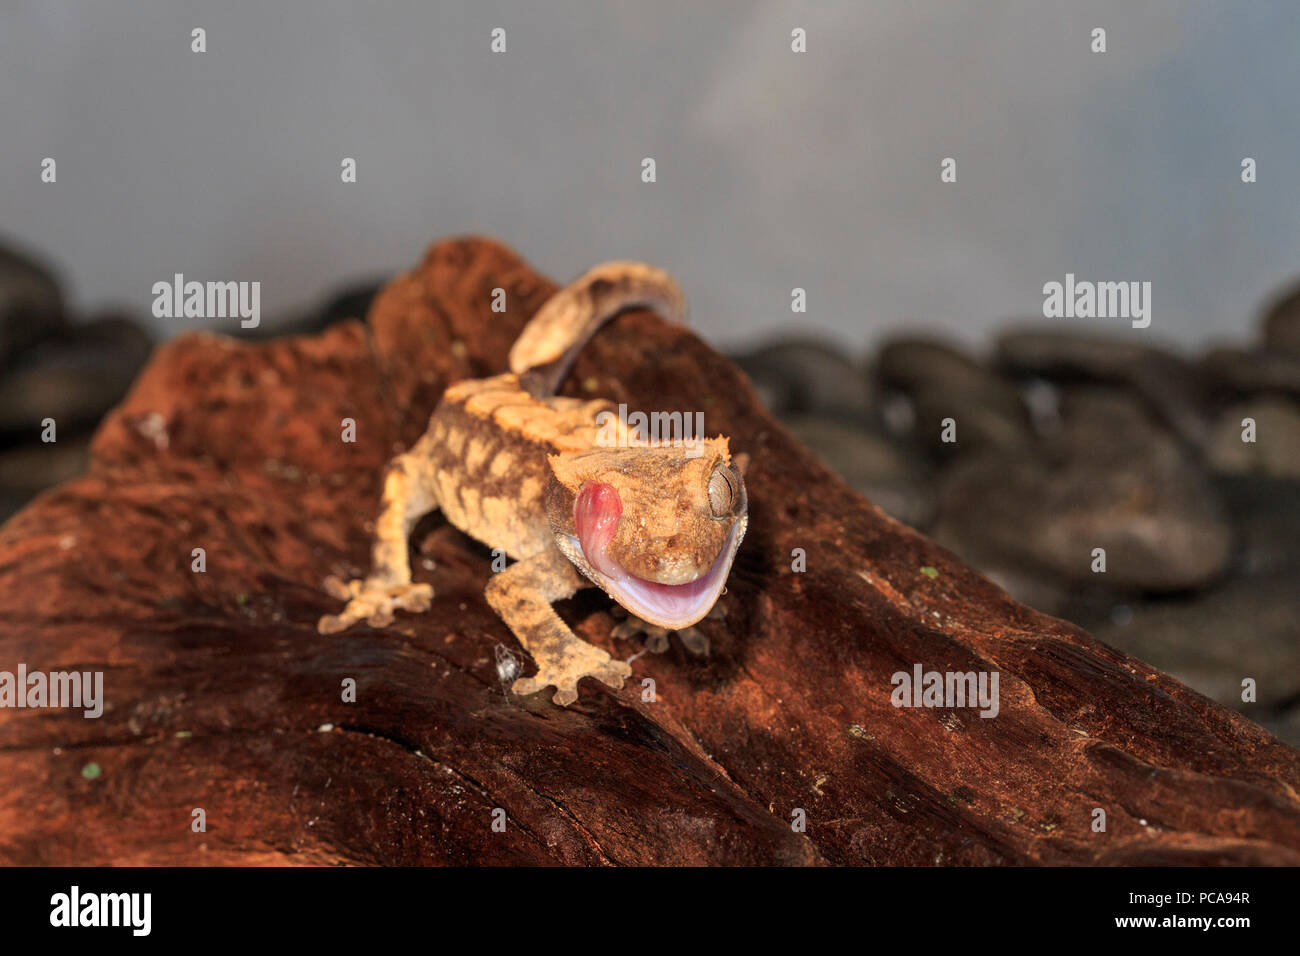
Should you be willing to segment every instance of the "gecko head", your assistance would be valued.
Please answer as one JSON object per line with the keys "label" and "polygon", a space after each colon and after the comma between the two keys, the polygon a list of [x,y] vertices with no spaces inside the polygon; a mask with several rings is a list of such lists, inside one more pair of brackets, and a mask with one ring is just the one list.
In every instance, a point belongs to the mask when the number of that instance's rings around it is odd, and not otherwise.
{"label": "gecko head", "polygon": [[592,581],[633,614],[655,625],[676,630],[687,627],[705,617],[722,591],[747,524],[747,501],[742,475],[731,460],[726,437],[706,439],[688,448],[667,445],[604,449],[551,456],[552,477],[547,492],[547,510],[557,547]]}

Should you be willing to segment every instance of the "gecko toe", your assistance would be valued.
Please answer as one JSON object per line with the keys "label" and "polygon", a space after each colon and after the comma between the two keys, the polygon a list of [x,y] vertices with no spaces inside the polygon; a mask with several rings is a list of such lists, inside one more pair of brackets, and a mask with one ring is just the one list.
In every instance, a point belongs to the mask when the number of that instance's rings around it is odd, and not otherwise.
{"label": "gecko toe", "polygon": [[519,696],[527,696],[543,690],[550,685],[550,683],[536,676],[531,677],[519,678],[512,684],[511,689],[513,693]]}
{"label": "gecko toe", "polygon": [[337,633],[363,620],[372,628],[389,627],[394,621],[395,611],[402,610],[418,613],[429,610],[434,595],[433,588],[427,584],[406,583],[393,585],[372,579],[358,579],[345,583],[331,576],[324,583],[325,590],[336,598],[348,601],[347,605],[340,614],[323,616],[317,624],[318,632],[322,634]]}
{"label": "gecko toe", "polygon": [[355,596],[355,592],[349,585],[349,584],[336,576],[331,575],[324,580],[323,584],[323,588],[330,596],[340,600],[349,600]]}
{"label": "gecko toe", "polygon": [[373,628],[383,628],[392,624],[394,620],[394,615],[392,609],[386,606],[377,609],[367,616],[366,621],[367,625]]}
{"label": "gecko toe", "polygon": [[578,682],[586,677],[593,677],[616,691],[621,688],[625,679],[632,674],[631,667],[626,662],[608,659],[593,663],[580,669],[560,667],[556,668],[543,668],[535,675],[516,680],[510,689],[518,696],[526,696],[554,686],[556,691],[551,700],[559,706],[566,707],[579,700]]}
{"label": "gecko toe", "polygon": [[692,654],[699,657],[705,657],[709,656],[711,646],[707,635],[692,625],[677,632],[679,638],[686,649]]}
{"label": "gecko toe", "polygon": [[332,634],[337,633],[345,629],[349,625],[338,615],[324,615],[319,619],[317,627],[319,634]]}
{"label": "gecko toe", "polygon": [[621,689],[625,679],[631,676],[632,668],[624,661],[610,661],[607,665],[589,675],[594,677],[615,690]]}

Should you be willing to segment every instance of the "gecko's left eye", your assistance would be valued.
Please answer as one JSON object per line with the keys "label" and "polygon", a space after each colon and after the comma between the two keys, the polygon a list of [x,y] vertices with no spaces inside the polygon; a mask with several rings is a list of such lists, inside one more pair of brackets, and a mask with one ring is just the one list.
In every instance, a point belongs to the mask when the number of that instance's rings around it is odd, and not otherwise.
{"label": "gecko's left eye", "polygon": [[710,508],[713,515],[720,518],[729,515],[733,508],[737,491],[737,481],[726,467],[721,466],[712,471],[707,488]]}

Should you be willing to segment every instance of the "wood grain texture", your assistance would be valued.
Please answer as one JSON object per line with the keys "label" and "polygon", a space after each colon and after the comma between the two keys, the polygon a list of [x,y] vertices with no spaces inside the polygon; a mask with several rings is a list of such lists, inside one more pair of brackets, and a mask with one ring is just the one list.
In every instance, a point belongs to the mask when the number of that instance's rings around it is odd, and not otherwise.
{"label": "wood grain texture", "polygon": [[[648,409],[704,411],[706,428],[749,456],[750,528],[722,603],[726,619],[703,622],[713,653],[702,661],[681,648],[638,658],[622,693],[588,681],[570,709],[503,692],[497,650],[518,648],[483,599],[490,555],[437,518],[423,523],[413,538],[415,577],[436,587],[431,613],[322,638],[314,622],[340,606],[319,588],[325,576],[363,572],[384,462],[419,436],[440,393],[451,381],[501,372],[514,336],[555,286],[491,240],[441,242],[377,298],[367,326],[347,322],[316,336],[249,344],[192,334],[165,345],[95,436],[91,472],[45,494],[0,529],[0,668],[104,670],[107,711],[97,721],[59,710],[0,710],[0,863],[725,864],[1300,863],[1300,755],[1246,720],[1072,626],[1022,607],[928,540],[889,519],[828,472],[765,414],[740,372],[693,336],[640,311],[616,319],[584,351],[563,391]],[[999,672],[1001,713],[891,707],[892,673],[924,668]],[[590,590],[558,607],[581,636],[625,659],[638,648],[607,637],[615,622],[606,597]],[[508,313],[489,311],[496,286],[508,290]],[[207,833],[190,832],[192,808],[207,811]],[[357,443],[339,441],[343,418],[356,419]],[[356,678],[358,702],[341,702],[341,681]],[[807,551],[807,572],[790,571],[791,549]],[[206,574],[189,570],[195,547],[206,549]],[[641,679],[655,680],[658,701],[641,702]],[[807,833],[791,831],[793,809],[807,811]],[[1095,807],[1107,812],[1107,832],[1091,832]],[[506,832],[490,828],[495,807],[507,811]]]}

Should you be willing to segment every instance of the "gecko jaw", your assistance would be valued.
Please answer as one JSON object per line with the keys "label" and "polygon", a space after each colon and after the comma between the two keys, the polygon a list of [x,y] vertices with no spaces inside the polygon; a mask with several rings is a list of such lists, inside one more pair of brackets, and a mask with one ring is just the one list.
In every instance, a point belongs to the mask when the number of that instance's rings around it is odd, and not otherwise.
{"label": "gecko jaw", "polygon": [[704,618],[721,594],[746,525],[745,516],[738,517],[710,569],[689,582],[678,584],[667,584],[642,578],[624,569],[607,550],[623,508],[611,487],[607,497],[596,492],[600,499],[579,511],[582,520],[576,522],[577,536],[565,535],[572,550],[571,558],[580,554],[584,560],[579,565],[590,578],[631,613],[652,624],[670,629],[683,629]]}
{"label": "gecko jaw", "polygon": [[689,627],[706,616],[723,590],[742,531],[743,521],[737,521],[712,567],[694,580],[679,585],[663,584],[635,576],[618,566],[606,552],[602,556],[605,567],[616,572],[611,575],[598,567],[575,536],[567,536],[574,550],[584,557],[588,576],[628,611],[647,622],[673,630]]}

